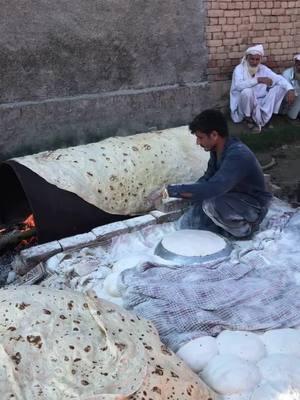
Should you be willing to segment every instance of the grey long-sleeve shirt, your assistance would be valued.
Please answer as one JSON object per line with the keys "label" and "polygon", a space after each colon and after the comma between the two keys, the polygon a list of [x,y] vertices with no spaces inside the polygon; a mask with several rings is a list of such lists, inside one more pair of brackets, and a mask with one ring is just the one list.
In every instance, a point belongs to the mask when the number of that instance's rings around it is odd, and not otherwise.
{"label": "grey long-sleeve shirt", "polygon": [[204,200],[219,196],[229,192],[245,194],[257,200],[262,207],[267,206],[272,196],[266,189],[264,177],[260,164],[250,149],[238,139],[229,137],[225,144],[221,159],[217,161],[216,152],[211,152],[206,172],[196,183],[191,184],[170,185],[167,187],[170,197],[182,197],[180,193],[191,193],[192,197],[188,200],[195,202],[201,202]]}

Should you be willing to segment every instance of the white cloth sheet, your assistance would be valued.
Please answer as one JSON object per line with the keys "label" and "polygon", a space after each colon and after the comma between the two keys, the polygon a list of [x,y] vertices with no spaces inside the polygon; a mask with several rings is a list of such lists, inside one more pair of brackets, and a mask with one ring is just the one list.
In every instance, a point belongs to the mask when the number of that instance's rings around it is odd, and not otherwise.
{"label": "white cloth sheet", "polygon": [[235,243],[235,248],[230,257],[211,264],[182,266],[170,266],[148,263],[134,269],[122,272],[120,285],[125,307],[154,322],[159,332],[161,339],[175,351],[185,343],[200,336],[217,335],[224,329],[254,331],[296,326],[300,324],[300,210],[295,211],[275,201],[259,231],[251,241]]}

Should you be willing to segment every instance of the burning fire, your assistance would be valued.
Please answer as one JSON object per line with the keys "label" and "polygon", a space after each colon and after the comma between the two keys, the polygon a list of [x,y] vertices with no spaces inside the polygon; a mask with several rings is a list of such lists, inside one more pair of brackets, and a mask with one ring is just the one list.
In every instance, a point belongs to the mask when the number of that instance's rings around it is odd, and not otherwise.
{"label": "burning fire", "polygon": [[[21,231],[24,232],[26,232],[35,228],[35,223],[34,219],[33,214],[30,214],[22,223],[22,227]],[[31,245],[36,243],[36,238],[34,234],[30,237],[28,239],[24,239],[20,241],[18,246],[15,248],[18,250],[23,247],[28,246],[26,245]]]}
{"label": "burning fire", "polygon": [[22,229],[23,231],[26,230],[25,231],[35,227],[35,223],[34,218],[32,213],[28,218],[24,220],[22,224],[25,226],[25,229]]}
{"label": "burning fire", "polygon": [[18,252],[29,246],[37,244],[37,236],[33,214],[30,214],[24,221],[16,223],[5,228],[0,230],[0,256],[5,252],[3,251],[12,250]]}

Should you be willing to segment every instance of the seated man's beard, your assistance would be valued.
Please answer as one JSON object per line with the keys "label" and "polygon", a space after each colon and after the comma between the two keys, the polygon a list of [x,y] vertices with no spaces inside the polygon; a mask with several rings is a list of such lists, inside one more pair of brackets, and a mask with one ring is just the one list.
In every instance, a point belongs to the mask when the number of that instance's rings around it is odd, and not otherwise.
{"label": "seated man's beard", "polygon": [[251,66],[247,61],[247,66],[249,74],[252,76],[253,76],[257,73],[259,66],[260,65],[255,66]]}

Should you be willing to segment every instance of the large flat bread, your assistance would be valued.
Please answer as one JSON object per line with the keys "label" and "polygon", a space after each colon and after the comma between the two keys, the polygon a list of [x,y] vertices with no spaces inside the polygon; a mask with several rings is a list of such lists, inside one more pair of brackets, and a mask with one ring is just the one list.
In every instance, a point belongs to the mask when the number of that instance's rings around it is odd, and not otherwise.
{"label": "large flat bread", "polygon": [[45,152],[15,159],[19,163],[29,168],[50,183],[60,188],[74,193],[89,203],[109,213],[114,214],[126,215],[142,213],[148,211],[152,205],[147,201],[150,193],[168,183],[194,181],[203,175],[207,165],[208,155],[203,149],[196,145],[194,136],[190,134],[187,127],[181,127],[157,132],[146,133],[125,137],[115,137],[106,139],[100,142],[74,147]]}
{"label": "large flat bread", "polygon": [[197,376],[160,342],[157,332],[151,324],[108,302],[100,301],[93,296],[70,291],[63,291],[29,286],[15,289],[0,290],[0,366],[1,400],[13,399],[18,400],[93,400],[150,399],[157,400],[170,398],[174,399],[206,400],[215,398],[213,394]]}

